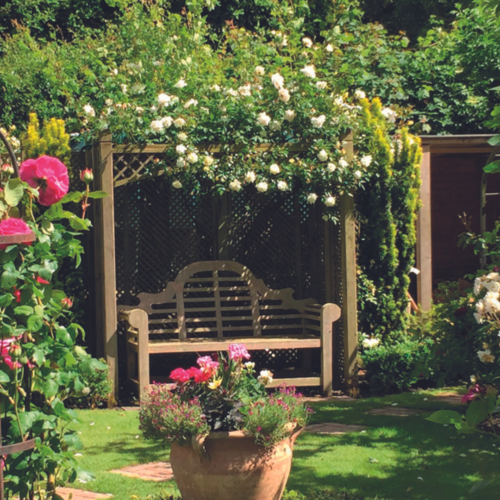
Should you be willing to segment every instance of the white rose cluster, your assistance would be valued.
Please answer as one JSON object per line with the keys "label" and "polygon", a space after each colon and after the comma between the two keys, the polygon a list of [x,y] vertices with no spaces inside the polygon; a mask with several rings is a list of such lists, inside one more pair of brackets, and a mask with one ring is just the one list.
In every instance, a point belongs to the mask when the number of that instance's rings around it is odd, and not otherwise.
{"label": "white rose cluster", "polygon": [[480,324],[485,321],[495,321],[500,323],[500,274],[497,272],[493,272],[476,278],[474,284],[474,293],[476,296],[486,292],[482,298],[476,302],[476,311],[474,314],[476,321]]}
{"label": "white rose cluster", "polygon": [[362,346],[367,349],[370,349],[376,347],[380,344],[380,339],[376,338],[364,338],[362,342]]}

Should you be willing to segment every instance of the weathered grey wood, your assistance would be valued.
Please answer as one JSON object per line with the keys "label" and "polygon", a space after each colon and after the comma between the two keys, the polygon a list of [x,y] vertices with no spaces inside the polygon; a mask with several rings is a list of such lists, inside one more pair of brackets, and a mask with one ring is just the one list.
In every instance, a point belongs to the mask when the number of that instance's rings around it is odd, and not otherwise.
{"label": "weathered grey wood", "polygon": [[321,350],[322,356],[321,381],[323,394],[329,396],[332,394],[333,375],[334,350],[333,337],[333,324],[340,316],[340,308],[334,304],[324,304],[321,309],[321,320],[320,325],[322,349]]}
{"label": "weathered grey wood", "polygon": [[98,355],[104,355],[109,367],[109,376],[114,385],[114,393],[117,397],[118,389],[117,336],[116,276],[115,263],[115,243],[113,177],[113,147],[111,135],[107,133],[102,135],[93,148],[94,175],[96,190],[104,190],[109,196],[94,201],[94,229],[96,293],[96,315],[98,342]]}
{"label": "weathered grey wood", "polygon": [[[357,307],[356,274],[356,237],[354,199],[349,193],[344,193],[341,197],[340,205],[341,213],[340,217],[342,248],[342,288],[343,302],[342,306],[343,312],[342,316],[344,337],[344,374],[346,389],[349,395],[358,396],[358,382],[356,361],[357,357]],[[353,159],[353,138],[351,132],[345,140],[344,148],[349,161]]]}
{"label": "weathered grey wood", "polygon": [[432,302],[432,244],[431,211],[431,148],[428,144],[421,147],[423,151],[420,170],[421,174],[421,183],[420,194],[421,206],[418,213],[417,224],[417,266],[419,273],[417,276],[417,302],[422,310],[430,310]]}

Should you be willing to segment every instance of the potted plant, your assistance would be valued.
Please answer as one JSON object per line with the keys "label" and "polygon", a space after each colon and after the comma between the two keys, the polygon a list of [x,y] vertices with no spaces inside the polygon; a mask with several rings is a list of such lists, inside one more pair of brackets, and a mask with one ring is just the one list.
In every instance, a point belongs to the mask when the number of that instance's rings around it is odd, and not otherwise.
{"label": "potted plant", "polygon": [[265,369],[255,378],[255,364],[247,360],[251,357],[243,344],[230,344],[228,354],[219,353],[213,356],[198,357],[197,367],[175,369],[170,376],[176,382],[172,391],[165,385],[155,384],[141,403],[140,428],[146,438],[172,444],[171,463],[175,479],[183,498],[187,500],[233,500],[240,497],[243,490],[247,500],[277,500],[281,498],[290,472],[294,442],[306,424],[311,411],[304,403],[301,395],[292,387],[280,386],[276,392],[268,394],[265,387],[272,381],[272,373]]}

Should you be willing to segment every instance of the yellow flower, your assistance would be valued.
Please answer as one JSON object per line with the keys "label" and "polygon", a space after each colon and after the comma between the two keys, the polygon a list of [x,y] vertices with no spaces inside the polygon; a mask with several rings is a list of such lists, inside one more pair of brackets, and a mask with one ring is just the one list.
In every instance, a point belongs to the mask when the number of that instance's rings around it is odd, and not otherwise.
{"label": "yellow flower", "polygon": [[208,384],[208,388],[212,390],[214,390],[218,388],[221,384],[222,380],[222,378],[217,378]]}

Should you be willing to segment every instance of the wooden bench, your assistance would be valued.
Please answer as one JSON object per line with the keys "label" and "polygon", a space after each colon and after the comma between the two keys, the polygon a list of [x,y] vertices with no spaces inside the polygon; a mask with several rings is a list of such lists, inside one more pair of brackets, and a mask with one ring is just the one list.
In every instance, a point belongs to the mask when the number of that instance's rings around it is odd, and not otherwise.
{"label": "wooden bench", "polygon": [[138,388],[141,400],[150,383],[149,355],[154,354],[195,352],[203,353],[227,350],[230,343],[243,343],[248,350],[312,349],[321,348],[321,377],[283,378],[273,380],[274,387],[284,382],[298,386],[320,386],[324,394],[330,395],[332,390],[333,338],[333,323],[340,318],[340,308],[334,304],[318,305],[314,299],[294,300],[292,289],[270,290],[243,265],[232,261],[207,261],[193,263],[184,268],[163,292],[155,294],[142,293],[138,295],[140,302],[138,306],[119,306],[119,319],[126,324],[127,363],[128,377]]}

